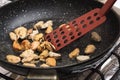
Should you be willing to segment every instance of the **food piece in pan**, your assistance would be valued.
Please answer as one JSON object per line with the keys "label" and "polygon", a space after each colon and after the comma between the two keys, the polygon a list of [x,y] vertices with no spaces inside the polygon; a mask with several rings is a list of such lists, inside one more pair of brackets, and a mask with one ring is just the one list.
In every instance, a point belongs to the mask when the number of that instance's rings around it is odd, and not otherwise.
{"label": "food piece in pan", "polygon": [[69,30],[67,31],[71,31],[70,25],[69,25],[64,26]]}
{"label": "food piece in pan", "polygon": [[33,59],[33,57],[25,57],[22,59],[22,63],[31,62]]}
{"label": "food piece in pan", "polygon": [[53,48],[52,47],[49,43],[45,45],[46,49],[50,50],[48,51],[53,51]]}
{"label": "food piece in pan", "polygon": [[33,60],[30,62],[28,63],[36,64],[40,61],[38,60]]}
{"label": "food piece in pan", "polygon": [[48,26],[48,27],[45,32],[46,33],[51,33],[53,30],[52,26]]}
{"label": "food piece in pan", "polygon": [[32,54],[34,54],[34,51],[30,49],[28,50],[26,50],[20,54],[20,57],[27,57]]}
{"label": "food piece in pan", "polygon": [[85,55],[80,55],[75,58],[79,61],[85,61],[90,59],[90,57]]}
{"label": "food piece in pan", "polygon": [[94,53],[96,49],[95,45],[91,44],[90,45],[86,45],[88,46],[86,47],[84,52],[86,53],[84,54],[89,54]]}
{"label": "food piece in pan", "polygon": [[102,39],[100,35],[96,32],[92,32],[91,35],[92,40],[94,40],[96,42],[101,42]]}
{"label": "food piece in pan", "polygon": [[32,67],[36,67],[36,65],[32,63],[23,63],[24,66]]}
{"label": "food piece in pan", "polygon": [[16,33],[17,37],[22,39],[26,38],[27,34],[27,28],[26,28],[22,26],[17,28],[13,31]]}
{"label": "food piece in pan", "polygon": [[15,64],[20,62],[21,61],[20,57],[13,55],[7,55],[6,58],[8,62],[13,63]]}
{"label": "food piece in pan", "polygon": [[30,55],[29,57],[25,57],[22,59],[22,63],[28,62],[31,63],[34,59],[38,59],[38,56],[35,54]]}
{"label": "food piece in pan", "polygon": [[18,38],[17,35],[13,32],[11,32],[9,33],[10,39],[14,41],[15,39],[15,41],[19,39]]}
{"label": "food piece in pan", "polygon": [[69,58],[72,58],[70,59],[74,58],[79,55],[80,51],[80,50],[81,49],[77,48],[75,49],[71,52],[69,54]]}
{"label": "food piece in pan", "polygon": [[39,56],[39,60],[43,62],[46,62],[46,58],[42,57],[44,56]]}
{"label": "food piece in pan", "polygon": [[36,54],[34,52],[33,54],[31,50],[27,50],[25,51],[19,56],[23,58],[22,61],[23,63],[28,62],[30,63],[35,60],[39,58],[40,57]]}
{"label": "food piece in pan", "polygon": [[27,30],[27,35],[30,35],[33,31],[33,29],[31,28]]}
{"label": "food piece in pan", "polygon": [[46,64],[52,67],[55,67],[56,65],[56,59],[54,58],[47,58],[46,60]]}
{"label": "food piece in pan", "polygon": [[26,50],[20,54],[20,57],[24,58],[22,60],[23,64],[25,62],[31,62],[31,61],[39,58],[37,54],[35,54],[33,50],[29,49],[30,50]]}
{"label": "food piece in pan", "polygon": [[38,41],[43,38],[43,33],[38,33],[40,34],[36,34],[33,39],[33,40]]}
{"label": "food piece in pan", "polygon": [[40,32],[37,30],[33,30],[31,34],[29,35],[28,39],[32,39],[33,41],[34,36]]}
{"label": "food piece in pan", "polygon": [[52,50],[53,50],[51,45],[48,41],[44,41],[44,39],[39,46],[37,48],[38,51],[41,52],[46,49],[51,51]]}
{"label": "food piece in pan", "polygon": [[44,50],[39,56],[41,57],[39,58],[44,58],[44,59],[48,57],[49,53],[48,55],[48,50]]}
{"label": "food piece in pan", "polygon": [[45,48],[49,50],[49,51],[53,51],[54,50],[54,46],[49,42],[48,41],[44,41],[45,45]]}
{"label": "food piece in pan", "polygon": [[68,24],[62,24],[58,27],[61,28],[66,25]]}
{"label": "food piece in pan", "polygon": [[33,41],[31,44],[31,48],[32,50],[36,50],[40,43],[39,41]]}
{"label": "food piece in pan", "polygon": [[45,49],[39,45],[37,48],[37,51],[41,52]]}
{"label": "food piece in pan", "polygon": [[30,49],[31,45],[30,41],[28,40],[23,40],[21,43],[22,48],[25,50]]}
{"label": "food piece in pan", "polygon": [[46,68],[50,67],[50,66],[44,63],[39,66],[42,68]]}
{"label": "food piece in pan", "polygon": [[48,20],[48,21],[44,23],[44,21],[40,21],[38,22],[34,25],[34,29],[40,29],[38,28],[42,29],[45,29],[50,26],[53,26],[53,21],[52,20]]}
{"label": "food piece in pan", "polygon": [[16,50],[20,51],[23,50],[22,46],[17,42],[19,41],[14,41],[13,44],[13,49]]}
{"label": "food piece in pan", "polygon": [[49,57],[54,57],[52,58],[59,59],[61,56],[61,54],[50,51],[49,53]]}
{"label": "food piece in pan", "polygon": [[42,42],[42,44],[40,46],[45,48],[51,51],[53,50],[53,47],[51,43],[47,41],[46,41]]}
{"label": "food piece in pan", "polygon": [[45,39],[44,38],[43,36],[39,41],[41,45],[42,41],[43,43]]}
{"label": "food piece in pan", "polygon": [[52,28],[53,24],[53,21],[51,20],[47,20],[49,21],[45,22],[41,29],[44,29],[49,27],[50,25]]}
{"label": "food piece in pan", "polygon": [[43,24],[44,26],[44,21],[40,21],[36,23],[33,28],[35,29],[44,28]]}
{"label": "food piece in pan", "polygon": [[38,55],[35,54],[33,50],[29,49],[30,50],[26,50],[20,54],[20,57],[26,58],[27,57],[33,57],[33,59],[38,59],[39,58]]}
{"label": "food piece in pan", "polygon": [[49,43],[53,49],[54,51],[56,49],[54,45],[53,44],[49,42]]}
{"label": "food piece in pan", "polygon": [[33,61],[39,58],[37,54],[28,54],[28,56],[26,57],[22,57],[23,59],[22,58],[22,63],[25,63],[28,62],[30,63],[35,62]]}
{"label": "food piece in pan", "polygon": [[37,48],[38,51],[41,52],[44,50],[45,50],[45,43],[43,41]]}

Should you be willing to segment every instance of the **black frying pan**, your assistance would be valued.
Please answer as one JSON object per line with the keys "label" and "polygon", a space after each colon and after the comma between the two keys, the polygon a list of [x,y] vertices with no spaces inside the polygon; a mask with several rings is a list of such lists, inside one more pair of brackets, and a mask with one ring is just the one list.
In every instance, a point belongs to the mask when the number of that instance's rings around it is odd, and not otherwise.
{"label": "black frying pan", "polygon": [[[0,52],[0,64],[5,68],[13,72],[15,72],[19,74],[26,75],[27,73],[30,69],[35,70],[44,70],[41,68],[39,68],[39,64],[36,68],[26,67],[25,67],[21,65],[15,65],[7,62],[5,58],[7,54],[12,54],[19,55],[19,53],[13,51],[12,48],[12,42],[9,37],[9,32],[22,25],[27,27],[28,28],[32,27],[37,21],[41,20],[45,21],[49,20],[53,20],[54,24],[54,29],[60,25],[60,24],[68,22],[80,16],[93,9],[97,7],[101,7],[102,5],[102,4],[96,1],[92,0],[76,0],[78,1],[72,0],[21,0],[14,2],[7,5],[1,8],[0,9]],[[118,17],[115,12],[111,10],[107,15],[107,21],[101,25],[97,28],[92,31],[94,31],[98,32],[101,36],[102,38],[102,42],[98,43],[95,43],[91,41],[90,36],[90,32],[81,38],[72,43],[59,51],[58,52],[62,54],[62,59],[57,61],[57,66],[52,68],[47,68],[50,69],[62,69],[71,67],[77,65],[81,65],[81,66],[97,58],[101,58],[99,57],[107,54],[105,52],[109,50],[115,43],[118,38],[120,30],[120,25]],[[70,52],[77,47],[78,47],[81,49],[81,53],[79,54],[84,54],[84,50],[87,45],[91,43],[94,44],[95,44],[97,48],[96,52],[90,56],[91,58],[90,60],[83,62],[78,62],[75,60],[70,60],[68,57],[68,53]]]}

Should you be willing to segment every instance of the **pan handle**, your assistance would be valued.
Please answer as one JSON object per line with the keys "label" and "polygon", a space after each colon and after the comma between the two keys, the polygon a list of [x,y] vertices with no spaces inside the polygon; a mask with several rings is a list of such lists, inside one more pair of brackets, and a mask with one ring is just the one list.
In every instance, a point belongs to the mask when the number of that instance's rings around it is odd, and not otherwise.
{"label": "pan handle", "polygon": [[33,70],[35,71],[32,70],[29,72],[27,76],[24,80],[59,80],[57,74],[56,70],[51,69],[53,70],[49,69],[42,69],[44,70],[40,69],[42,70]]}
{"label": "pan handle", "polygon": [[117,0],[107,0],[107,1],[102,8],[101,7],[99,14],[100,12],[101,16],[104,16],[111,8]]}

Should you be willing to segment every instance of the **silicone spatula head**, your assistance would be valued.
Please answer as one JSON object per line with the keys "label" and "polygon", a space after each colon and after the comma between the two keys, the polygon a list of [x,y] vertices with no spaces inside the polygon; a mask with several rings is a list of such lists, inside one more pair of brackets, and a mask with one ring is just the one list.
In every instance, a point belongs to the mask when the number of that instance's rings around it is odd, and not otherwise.
{"label": "silicone spatula head", "polygon": [[72,42],[81,37],[90,31],[94,29],[100,25],[101,24],[105,22],[106,18],[105,14],[107,13],[116,1],[117,0],[108,0],[103,6],[102,8],[97,8],[93,10],[92,10],[85,14],[67,23],[67,24],[57,28],[50,33],[49,33],[45,35],[45,39],[53,44],[56,49],[56,51],[59,50]]}

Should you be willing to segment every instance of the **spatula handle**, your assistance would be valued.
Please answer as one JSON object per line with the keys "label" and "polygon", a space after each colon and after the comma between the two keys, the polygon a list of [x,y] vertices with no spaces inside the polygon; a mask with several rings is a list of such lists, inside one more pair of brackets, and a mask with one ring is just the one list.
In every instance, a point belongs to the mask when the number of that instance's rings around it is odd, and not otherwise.
{"label": "spatula handle", "polygon": [[113,5],[117,0],[107,0],[107,1],[101,9],[100,12],[101,16],[103,16],[110,10]]}

